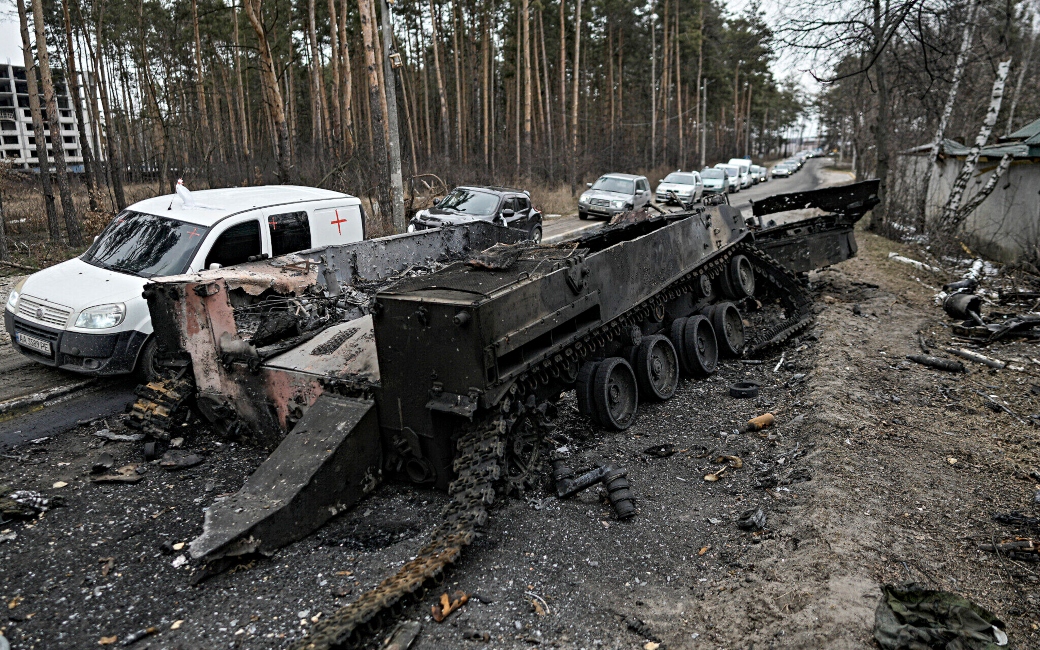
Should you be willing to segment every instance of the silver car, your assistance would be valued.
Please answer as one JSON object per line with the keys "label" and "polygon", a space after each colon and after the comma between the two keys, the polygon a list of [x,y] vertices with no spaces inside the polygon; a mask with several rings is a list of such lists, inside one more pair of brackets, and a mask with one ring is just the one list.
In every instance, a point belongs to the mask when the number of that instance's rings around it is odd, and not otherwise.
{"label": "silver car", "polygon": [[669,174],[660,182],[656,190],[656,199],[658,203],[668,204],[676,202],[676,196],[678,201],[687,204],[699,201],[702,197],[704,186],[700,174],[694,171],[684,172],[680,170]]}
{"label": "silver car", "polygon": [[609,218],[622,212],[644,208],[651,202],[651,192],[647,177],[628,174],[613,174],[602,175],[595,183],[586,184],[590,188],[579,197],[579,218],[586,221],[590,216]]}
{"label": "silver car", "polygon": [[769,175],[768,170],[764,167],[756,165],[751,165],[751,173],[756,178],[755,182],[758,183],[765,182],[769,180]]}

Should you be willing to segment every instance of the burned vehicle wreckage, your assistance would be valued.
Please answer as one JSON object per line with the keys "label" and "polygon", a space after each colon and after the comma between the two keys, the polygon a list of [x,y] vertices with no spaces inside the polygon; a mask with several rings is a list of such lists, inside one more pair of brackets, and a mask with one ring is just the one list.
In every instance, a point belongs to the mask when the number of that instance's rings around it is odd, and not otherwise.
{"label": "burned vehicle wreckage", "polygon": [[[140,387],[129,421],[149,436],[149,454],[190,432],[196,416],[227,436],[274,449],[236,494],[214,503],[206,510],[204,532],[191,543],[191,555],[215,571],[253,553],[267,554],[312,532],[338,513],[355,505],[385,479],[398,479],[445,490],[452,496],[441,521],[416,557],[352,604],[321,620],[299,647],[328,648],[353,646],[443,574],[485,521],[496,494],[529,491],[551,472],[543,444],[560,394],[575,389],[579,410],[605,429],[624,430],[636,419],[639,402],[670,399],[681,377],[710,376],[722,356],[742,356],[782,342],[811,323],[812,299],[799,275],[855,256],[854,224],[877,203],[877,180],[858,184],[772,197],[753,204],[751,218],[725,203],[660,215],[631,215],[575,240],[547,246],[518,241],[522,233],[482,222],[322,248],[222,269],[161,279],[145,288],[167,378]],[[774,213],[809,209],[814,213],[778,224],[768,217]],[[623,486],[617,499],[631,501],[631,493]]]}

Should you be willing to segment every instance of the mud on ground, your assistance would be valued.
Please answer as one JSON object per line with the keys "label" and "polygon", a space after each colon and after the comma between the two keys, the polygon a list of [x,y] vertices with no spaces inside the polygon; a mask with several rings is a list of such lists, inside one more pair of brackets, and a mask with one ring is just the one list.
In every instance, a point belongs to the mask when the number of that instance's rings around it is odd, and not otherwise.
{"label": "mud on ground", "polygon": [[[860,258],[812,276],[819,314],[814,328],[754,365],[729,360],[709,381],[684,381],[672,401],[644,406],[634,427],[618,435],[595,430],[577,416],[569,399],[562,403],[559,438],[579,471],[607,461],[626,468],[639,499],[637,517],[620,523],[595,488],[563,502],[543,490],[495,507],[489,524],[442,588],[405,614],[424,623],[417,648],[640,648],[652,634],[671,648],[872,648],[873,615],[883,583],[910,580],[963,594],[1006,621],[1013,648],[1038,647],[1037,568],[977,550],[980,543],[1035,532],[992,521],[993,512],[1032,511],[1038,457],[1035,430],[1005,412],[994,413],[974,390],[996,396],[1024,420],[1040,410],[1035,344],[994,345],[988,355],[1019,360],[1025,371],[973,369],[969,375],[954,375],[909,363],[904,355],[918,352],[917,332],[940,345],[950,339],[945,317],[931,302],[933,278],[912,279],[916,270],[885,259],[892,243],[859,232]],[[91,434],[101,428],[123,433],[119,419],[83,425],[50,440],[22,445],[2,458],[2,483],[64,496],[67,504],[30,523],[4,523],[18,538],[0,544],[0,596],[7,604],[0,627],[14,648],[86,648],[154,625],[160,630],[133,648],[280,648],[390,573],[422,546],[446,498],[443,494],[390,484],[313,535],[274,555],[192,586],[200,570],[177,545],[201,533],[204,507],[234,490],[263,459],[263,452],[199,435],[191,447],[206,460],[194,468],[172,473],[150,464],[137,484],[101,486],[89,483],[90,466],[101,451],[113,453],[117,465],[140,461],[135,443],[109,443]],[[442,625],[427,616],[437,594],[457,589],[474,596]],[[764,383],[759,398],[731,399],[726,387],[741,377]],[[735,525],[741,512],[758,508],[767,516],[765,531],[747,532]],[[743,432],[746,420],[767,410],[777,414],[777,426],[760,434]],[[744,464],[707,483],[720,455],[739,456]],[[666,458],[650,457],[644,449],[671,442],[678,452]],[[628,629],[630,616],[646,623],[641,634]]]}

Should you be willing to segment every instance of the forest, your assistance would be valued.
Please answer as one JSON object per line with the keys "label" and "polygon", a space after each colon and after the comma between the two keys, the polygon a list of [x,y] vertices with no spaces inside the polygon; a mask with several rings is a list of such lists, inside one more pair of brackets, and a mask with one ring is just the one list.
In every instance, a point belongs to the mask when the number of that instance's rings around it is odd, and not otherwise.
{"label": "forest", "polygon": [[[661,167],[690,169],[736,155],[763,156],[782,149],[781,135],[802,116],[805,102],[795,84],[778,82],[771,71],[774,36],[756,4],[740,15],[729,15],[721,2],[602,0],[395,0],[246,0],[232,5],[223,0],[33,0],[40,6],[52,68],[66,70],[73,89],[83,86],[84,110],[100,135],[91,144],[85,179],[100,200],[119,210],[127,204],[125,185],[148,184],[157,192],[171,191],[178,177],[194,188],[284,182],[326,187],[368,198],[374,207],[374,234],[390,232],[392,144],[398,144],[403,187],[470,182],[576,188],[587,177],[607,171],[631,171]],[[32,35],[36,7],[24,11]]]}

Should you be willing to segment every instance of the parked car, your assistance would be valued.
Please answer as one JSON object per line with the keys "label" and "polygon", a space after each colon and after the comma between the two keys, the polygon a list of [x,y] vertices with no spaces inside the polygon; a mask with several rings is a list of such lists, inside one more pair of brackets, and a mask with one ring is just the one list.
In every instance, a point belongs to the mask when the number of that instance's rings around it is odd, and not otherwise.
{"label": "parked car", "polygon": [[738,192],[745,187],[745,186],[741,177],[740,168],[734,165],[719,163],[714,166],[716,168],[725,170],[728,174],[729,190],[732,194]]}
{"label": "parked car", "polygon": [[751,170],[752,176],[756,179],[756,183],[763,183],[769,181],[769,175],[768,170],[764,167],[756,165],[752,165]]}
{"label": "parked car", "polygon": [[3,319],[15,349],[36,362],[91,375],[114,375],[139,371],[147,380],[154,376],[155,341],[148,308],[141,291],[151,278],[189,273],[322,246],[363,240],[366,220],[359,199],[342,193],[309,187],[277,186],[218,189],[191,192],[178,182],[177,193],[137,202],[118,214],[83,255],[35,273],[15,285],[9,294]]}
{"label": "parked car", "polygon": [[728,173],[724,169],[714,168],[707,168],[700,172],[703,184],[703,194],[728,194],[730,190],[730,181]]}
{"label": "parked car", "polygon": [[750,171],[753,162],[747,158],[731,158],[727,164],[735,166],[739,169],[741,186],[743,188],[752,187],[757,181]]}
{"label": "parked car", "polygon": [[645,176],[612,173],[602,176],[593,183],[587,184],[588,190],[579,197],[579,218],[585,220],[592,216],[609,218],[621,212],[644,208],[652,201],[649,183]]}
{"label": "parked car", "polygon": [[785,177],[789,177],[792,173],[792,167],[786,163],[782,162],[772,166],[771,173],[774,178]]}
{"label": "parked car", "polygon": [[454,189],[443,198],[435,201],[434,208],[418,211],[408,224],[408,232],[450,225],[455,225],[479,220],[490,221],[526,232],[529,239],[540,243],[542,236],[542,213],[531,204],[529,191],[495,186],[461,186]]}
{"label": "parked car", "polygon": [[692,203],[698,201],[702,198],[704,187],[700,174],[694,170],[685,172],[678,170],[667,175],[659,184],[656,190],[656,202],[668,204],[677,202],[669,193],[674,193],[682,203]]}

